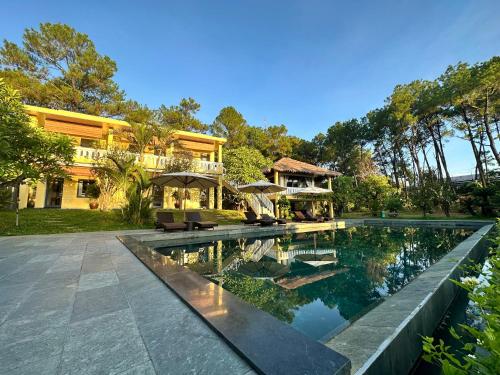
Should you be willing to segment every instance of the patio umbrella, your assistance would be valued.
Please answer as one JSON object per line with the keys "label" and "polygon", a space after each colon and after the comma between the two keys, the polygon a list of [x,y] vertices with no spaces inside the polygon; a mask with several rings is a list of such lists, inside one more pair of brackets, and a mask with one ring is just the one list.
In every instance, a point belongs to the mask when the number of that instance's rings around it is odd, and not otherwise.
{"label": "patio umbrella", "polygon": [[[304,195],[315,196],[328,194],[333,192],[331,190],[318,187],[314,187],[310,186],[302,189],[294,194],[295,195]],[[314,202],[310,203],[313,205],[313,211],[314,209]]]}
{"label": "patio umbrella", "polygon": [[[153,178],[151,180],[153,183],[159,186],[175,187],[180,188],[187,189],[191,188],[204,189],[214,187],[216,187],[218,184],[217,180],[202,174],[191,172],[174,172],[172,173],[166,173]],[[186,197],[184,193],[183,202],[184,200],[183,208],[185,217],[186,201]]]}
{"label": "patio umbrella", "polygon": [[261,180],[256,182],[245,185],[239,186],[238,189],[240,192],[249,193],[258,193],[262,194],[275,193],[280,192],[286,190],[286,188],[264,180]]}

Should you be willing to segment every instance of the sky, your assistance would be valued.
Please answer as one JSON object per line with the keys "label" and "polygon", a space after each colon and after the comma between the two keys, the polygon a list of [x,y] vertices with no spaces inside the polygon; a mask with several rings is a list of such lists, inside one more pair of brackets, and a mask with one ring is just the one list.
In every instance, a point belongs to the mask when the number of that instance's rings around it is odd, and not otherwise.
{"label": "sky", "polygon": [[[0,38],[19,43],[25,28],[36,27],[42,22],[63,22],[90,36],[99,53],[110,56],[118,65],[116,80],[129,97],[153,108],[163,104],[177,104],[182,97],[192,97],[201,104],[199,119],[210,124],[222,108],[231,105],[243,114],[249,124],[263,126],[285,123],[290,133],[308,140],[336,122],[363,116],[369,111],[382,106],[396,84],[407,83],[417,79],[435,79],[450,65],[462,61],[472,63],[483,61],[500,54],[500,0],[379,0],[375,1],[291,0],[246,0],[118,1],[114,0],[56,1],[25,1],[9,2],[1,7]],[[453,139],[444,146],[452,175],[471,173],[475,164],[466,140]]]}

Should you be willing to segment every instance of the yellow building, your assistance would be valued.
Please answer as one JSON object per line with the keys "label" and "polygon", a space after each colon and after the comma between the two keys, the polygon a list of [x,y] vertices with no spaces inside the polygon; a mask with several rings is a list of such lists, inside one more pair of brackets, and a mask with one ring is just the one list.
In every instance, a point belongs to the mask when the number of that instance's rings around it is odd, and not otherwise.
{"label": "yellow building", "polygon": [[[125,147],[131,152],[133,147],[122,136],[131,126],[125,121],[61,110],[57,110],[25,105],[26,111],[34,123],[47,131],[65,134],[74,140],[76,152],[72,165],[66,167],[69,178],[39,181],[35,184],[26,184],[21,186],[20,195],[20,208],[31,206],[38,208],[89,208],[89,198],[85,196],[86,189],[95,179],[92,173],[92,168],[98,158],[103,156],[109,150],[118,145]],[[141,162],[146,169],[152,171],[162,170],[178,152],[192,156],[192,167],[196,172],[213,175],[220,182],[218,187],[201,191],[193,189],[187,192],[187,208],[222,208],[222,176],[223,172],[222,147],[227,139],[185,131],[176,131],[173,135],[175,142],[171,144],[170,152],[164,156],[155,155],[152,150],[147,148]],[[179,206],[180,196],[175,189],[167,188],[162,189],[156,188],[153,195],[155,208],[174,208]],[[135,153],[138,163],[139,155]]]}

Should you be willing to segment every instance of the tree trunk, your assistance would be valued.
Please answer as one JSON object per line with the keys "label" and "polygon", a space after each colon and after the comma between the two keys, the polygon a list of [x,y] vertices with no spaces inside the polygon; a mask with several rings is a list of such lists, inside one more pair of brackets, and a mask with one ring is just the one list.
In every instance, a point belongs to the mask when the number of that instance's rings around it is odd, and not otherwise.
{"label": "tree trunk", "polygon": [[492,134],[491,129],[489,125],[485,123],[485,131],[489,141],[490,148],[496,160],[498,165],[500,166],[500,155],[496,148],[495,141],[495,140]]}
{"label": "tree trunk", "polygon": [[466,127],[466,133],[469,141],[471,145],[476,162],[477,169],[478,171],[482,186],[485,187],[487,185],[485,173],[483,167],[480,153],[475,143],[469,119],[464,109],[462,112],[463,117]]}
{"label": "tree trunk", "polygon": [[442,137],[440,127],[438,124],[437,129],[437,139],[439,146],[439,152],[443,168],[448,182],[451,182],[451,178],[447,167],[447,164],[444,152],[444,148],[442,142]]}
{"label": "tree trunk", "polygon": [[483,121],[485,129],[486,134],[488,138],[490,146],[490,148],[496,160],[498,165],[500,166],[500,155],[496,149],[495,140],[492,134],[491,129],[489,124],[488,113],[489,100],[489,96],[487,94],[485,102],[485,106],[483,116]]}
{"label": "tree trunk", "polygon": [[16,227],[19,227],[19,210],[20,192],[20,182],[17,182],[14,188],[14,195],[15,203],[16,217],[15,222],[16,220]]}

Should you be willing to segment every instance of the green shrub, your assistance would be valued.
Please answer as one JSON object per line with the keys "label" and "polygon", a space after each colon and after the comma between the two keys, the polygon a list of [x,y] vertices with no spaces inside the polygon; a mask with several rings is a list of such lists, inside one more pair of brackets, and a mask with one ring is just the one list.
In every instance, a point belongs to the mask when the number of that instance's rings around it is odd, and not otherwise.
{"label": "green shrub", "polygon": [[403,203],[399,195],[398,194],[394,194],[387,199],[386,202],[385,206],[388,211],[393,212],[398,212],[402,209],[403,205]]}
{"label": "green shrub", "polygon": [[[439,365],[445,375],[465,374],[500,374],[500,257],[498,253],[500,246],[500,220],[497,224],[497,235],[494,246],[491,250],[489,260],[490,268],[482,274],[486,281],[480,283],[476,277],[462,277],[460,281],[451,280],[469,293],[469,298],[477,308],[479,319],[482,323],[483,328],[466,324],[460,324],[459,328],[465,333],[460,335],[454,327],[450,328],[450,333],[453,338],[462,342],[462,347],[459,353],[455,354],[450,352],[450,347],[441,340],[436,344],[433,337],[423,337],[423,360]],[[481,265],[476,265],[468,268],[476,274],[481,271]]]}
{"label": "green shrub", "polygon": [[291,205],[289,199],[284,195],[282,195],[279,199],[277,203],[282,218],[291,218],[291,212],[290,214]]}
{"label": "green shrub", "polygon": [[375,216],[384,208],[387,198],[396,191],[391,185],[388,178],[381,175],[370,175],[361,182],[358,187],[358,193],[360,204],[361,204],[368,208],[372,215]]}

